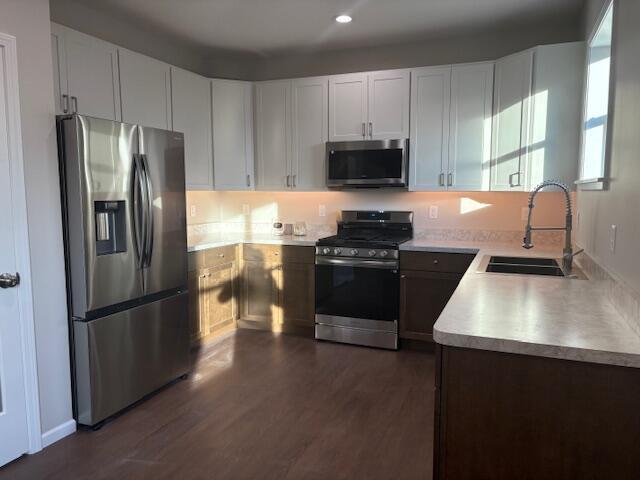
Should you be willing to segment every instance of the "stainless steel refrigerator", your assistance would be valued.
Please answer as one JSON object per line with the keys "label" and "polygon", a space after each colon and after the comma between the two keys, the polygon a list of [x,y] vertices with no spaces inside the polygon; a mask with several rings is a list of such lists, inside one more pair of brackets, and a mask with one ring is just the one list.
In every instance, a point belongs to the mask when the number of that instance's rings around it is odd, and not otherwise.
{"label": "stainless steel refrigerator", "polygon": [[59,154],[62,186],[68,296],[70,315],[75,417],[78,423],[93,426],[171,381],[187,373],[189,369],[189,345],[187,289],[187,257],[183,134],[78,115],[58,117]]}

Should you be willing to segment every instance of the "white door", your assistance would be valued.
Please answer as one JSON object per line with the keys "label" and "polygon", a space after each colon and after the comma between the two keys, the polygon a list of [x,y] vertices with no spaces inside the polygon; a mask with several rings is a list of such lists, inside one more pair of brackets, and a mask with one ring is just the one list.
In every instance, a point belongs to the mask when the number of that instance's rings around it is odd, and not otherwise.
{"label": "white door", "polygon": [[533,50],[527,50],[501,59],[496,62],[495,71],[493,123],[491,182],[491,189],[499,191],[521,191],[525,189],[523,174],[525,169],[526,149],[526,138],[528,131],[530,108],[530,98],[532,87]]}
{"label": "white door", "polygon": [[185,182],[188,190],[213,190],[212,126],[210,101],[211,89],[209,79],[202,76],[171,66],[173,130],[184,133],[185,159]]}
{"label": "white door", "polygon": [[328,138],[328,77],[319,77],[315,78],[307,78],[292,80],[292,156],[291,185],[294,190],[326,190],[326,179],[325,162],[326,150],[325,143]]}
{"label": "white door", "polygon": [[[24,370],[22,344],[21,315],[19,292],[21,285],[9,288],[0,288],[0,467],[28,451],[28,434]],[[8,107],[7,98],[18,90],[11,90],[7,82],[15,74],[9,71],[8,54],[0,35],[0,205],[0,233],[0,274],[15,275],[17,270],[16,220],[24,221],[20,213],[27,213],[22,209],[18,210],[12,195],[14,181],[23,181],[15,178],[19,173],[12,170],[11,155],[16,153],[10,149],[10,130],[18,120],[15,116],[10,122],[11,111]],[[9,287],[9,279],[0,280],[0,287]],[[14,132],[12,147],[19,141]]]}
{"label": "white door", "polygon": [[52,48],[57,55],[54,59],[54,74],[58,74],[54,81],[57,85],[56,100],[56,107],[57,113],[77,113],[100,118],[119,121],[121,119],[117,47],[101,40],[52,23]]}
{"label": "white door", "polygon": [[257,137],[256,152],[257,174],[256,185],[258,189],[265,190],[280,191],[291,187],[290,161],[291,157],[290,150],[291,139],[290,116],[291,80],[282,80],[282,81],[259,82],[256,87],[256,121]]}
{"label": "white door", "polygon": [[329,84],[329,141],[343,141],[364,140],[367,134],[368,108],[368,89],[366,73],[339,75],[330,77]]}
{"label": "white door", "polygon": [[120,84],[122,103],[122,121],[127,123],[168,130],[172,130],[171,113],[171,107],[170,69],[169,65],[151,58],[123,49],[119,49]]}
{"label": "white door", "polygon": [[388,71],[373,72],[368,75],[368,115],[367,138],[376,140],[395,139],[405,139],[409,137],[410,76],[410,70],[392,70]]}
{"label": "white door", "polygon": [[410,147],[410,191],[433,191],[446,189],[446,172],[448,161],[450,100],[451,82],[451,66],[444,67],[430,67],[413,69],[411,73],[411,124]]}
{"label": "white door", "polygon": [[213,140],[214,174],[215,190],[251,190],[255,187],[254,171],[253,132],[253,88],[250,82],[217,79],[212,81]]}
{"label": "white door", "polygon": [[490,62],[464,65],[454,65],[452,69],[449,148],[447,183],[448,190],[469,191],[488,191],[490,178],[491,138],[494,63]]}

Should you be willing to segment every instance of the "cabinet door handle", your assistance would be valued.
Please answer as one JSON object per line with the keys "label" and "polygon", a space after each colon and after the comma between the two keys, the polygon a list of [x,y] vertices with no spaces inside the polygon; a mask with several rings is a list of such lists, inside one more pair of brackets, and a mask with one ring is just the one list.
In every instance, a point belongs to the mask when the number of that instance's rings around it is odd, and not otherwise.
{"label": "cabinet door handle", "polygon": [[365,137],[366,137],[366,124],[364,121],[362,124],[362,136]]}
{"label": "cabinet door handle", "polygon": [[373,131],[373,126],[372,122],[369,122],[369,135],[372,139]]}
{"label": "cabinet door handle", "polygon": [[444,179],[444,173],[440,173],[439,176],[439,186],[445,186]]}
{"label": "cabinet door handle", "polygon": [[439,265],[439,260],[435,259],[433,260],[433,264],[437,265],[438,263]]}
{"label": "cabinet door handle", "polygon": [[222,253],[221,253],[219,254],[218,255],[219,258],[223,258],[226,256]]}
{"label": "cabinet door handle", "polygon": [[296,187],[296,179],[297,175],[295,173],[292,177],[292,181],[293,187]]}
{"label": "cabinet door handle", "polygon": [[403,275],[400,275],[401,280],[402,279],[406,279],[406,275],[405,274],[401,274]]}
{"label": "cabinet door handle", "polygon": [[72,113],[78,113],[78,100],[76,96],[71,96],[71,103],[73,111]]}
{"label": "cabinet door handle", "polygon": [[447,184],[449,186],[453,186],[453,175],[452,173],[448,173],[447,179],[448,177]]}
{"label": "cabinet door handle", "polygon": [[250,187],[251,185],[250,176],[248,173],[246,176],[246,183],[247,187]]}
{"label": "cabinet door handle", "polygon": [[[515,187],[520,186],[520,172],[516,172],[509,175],[509,186],[511,187]],[[518,177],[518,182],[516,183],[513,182],[513,177],[517,175]]]}
{"label": "cabinet door handle", "polygon": [[62,94],[62,98],[61,96],[62,102],[62,110],[65,114],[69,112],[69,96],[66,94]]}
{"label": "cabinet door handle", "polygon": [[290,175],[286,175],[286,186],[289,187],[290,187]]}

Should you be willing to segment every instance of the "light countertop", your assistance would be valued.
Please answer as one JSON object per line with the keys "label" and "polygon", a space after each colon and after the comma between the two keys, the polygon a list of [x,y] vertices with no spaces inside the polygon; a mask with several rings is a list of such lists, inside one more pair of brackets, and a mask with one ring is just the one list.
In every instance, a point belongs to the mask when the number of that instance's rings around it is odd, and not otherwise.
{"label": "light countertop", "polygon": [[[616,311],[607,298],[605,289],[599,281],[479,272],[479,265],[486,255],[517,256],[561,257],[561,249],[537,248],[527,251],[512,243],[507,245],[451,241],[414,240],[401,244],[400,251],[421,251],[477,254],[434,327],[434,340],[443,345],[640,368],[640,338]],[[313,246],[319,237],[313,236],[296,237],[290,236],[227,234],[211,234],[190,238],[189,252],[239,243],[263,243],[287,245]]]}

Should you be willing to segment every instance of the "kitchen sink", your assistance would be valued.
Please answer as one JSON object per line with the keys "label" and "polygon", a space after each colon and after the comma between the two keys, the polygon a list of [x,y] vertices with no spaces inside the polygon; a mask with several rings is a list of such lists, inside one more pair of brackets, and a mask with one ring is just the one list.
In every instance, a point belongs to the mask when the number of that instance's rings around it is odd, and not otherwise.
{"label": "kitchen sink", "polygon": [[525,257],[489,256],[485,256],[479,267],[480,272],[507,274],[533,275],[574,278],[585,278],[581,271],[575,267],[569,275],[565,274],[557,259],[551,258]]}

